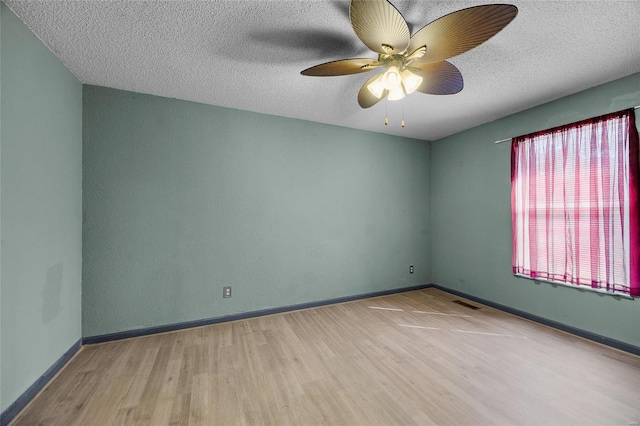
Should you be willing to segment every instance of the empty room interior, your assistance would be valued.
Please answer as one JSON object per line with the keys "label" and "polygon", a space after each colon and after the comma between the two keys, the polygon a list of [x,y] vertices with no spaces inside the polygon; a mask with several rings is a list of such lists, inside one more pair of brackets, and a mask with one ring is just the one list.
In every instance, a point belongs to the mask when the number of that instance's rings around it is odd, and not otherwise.
{"label": "empty room interior", "polygon": [[636,1],[513,1],[510,5],[468,0],[212,1],[2,1],[0,14],[0,425],[453,424],[640,424],[640,187],[637,119],[640,115],[640,3]]}

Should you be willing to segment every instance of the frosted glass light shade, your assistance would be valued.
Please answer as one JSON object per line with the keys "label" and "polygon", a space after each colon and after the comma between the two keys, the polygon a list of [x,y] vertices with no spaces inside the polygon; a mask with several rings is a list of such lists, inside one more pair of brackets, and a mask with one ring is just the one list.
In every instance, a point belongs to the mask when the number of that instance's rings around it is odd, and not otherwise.
{"label": "frosted glass light shade", "polygon": [[384,73],[380,75],[367,85],[367,89],[377,98],[380,99],[386,90],[388,93],[387,100],[392,101],[402,99],[407,94],[413,93],[423,83],[424,78],[406,69],[401,72],[397,67],[392,66]]}
{"label": "frosted glass light shade", "polygon": [[402,82],[402,78],[399,71],[397,67],[391,66],[383,75],[383,81],[384,85],[387,90],[391,91],[400,86]]}
{"label": "frosted glass light shade", "polygon": [[415,74],[408,70],[404,70],[401,74],[402,82],[405,90],[407,94],[413,93],[423,82],[423,77]]}
{"label": "frosted glass light shade", "polygon": [[400,100],[401,99],[405,97],[405,93],[403,88],[402,85],[399,86],[391,90],[389,90],[388,99],[390,101]]}
{"label": "frosted glass light shade", "polygon": [[377,78],[368,85],[367,88],[376,98],[380,99],[385,89],[383,82],[383,75],[385,74],[380,74]]}

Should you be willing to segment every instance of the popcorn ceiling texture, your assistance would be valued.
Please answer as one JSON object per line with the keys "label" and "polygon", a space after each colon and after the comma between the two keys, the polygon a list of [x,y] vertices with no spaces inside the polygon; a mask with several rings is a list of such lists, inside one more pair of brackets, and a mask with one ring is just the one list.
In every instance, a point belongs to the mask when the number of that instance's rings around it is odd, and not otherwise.
{"label": "popcorn ceiling texture", "polygon": [[[447,96],[413,95],[400,102],[382,102],[367,111],[359,108],[356,97],[360,86],[368,77],[364,75],[323,78],[301,76],[300,71],[315,64],[350,57],[376,57],[356,38],[348,19],[348,1],[79,1],[28,1],[4,0],[83,83],[91,84],[239,109],[427,140],[434,140],[585,89],[635,73],[640,71],[640,26],[636,23],[640,13],[640,2],[631,0],[603,1],[512,1],[520,9],[517,18],[499,34],[481,46],[450,61],[462,71],[466,86],[460,94]],[[413,33],[432,20],[451,12],[491,1],[397,1],[393,2],[409,23]],[[385,108],[388,108],[389,125],[384,127]],[[403,114],[407,125],[404,129],[399,124]]]}

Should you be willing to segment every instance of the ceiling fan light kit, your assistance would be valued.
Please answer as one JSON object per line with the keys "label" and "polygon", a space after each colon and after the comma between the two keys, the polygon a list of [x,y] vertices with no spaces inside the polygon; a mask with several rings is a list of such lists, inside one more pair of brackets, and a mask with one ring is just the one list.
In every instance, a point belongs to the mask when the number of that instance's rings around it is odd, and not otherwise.
{"label": "ceiling fan light kit", "polygon": [[369,108],[385,98],[390,101],[399,100],[414,92],[437,95],[455,94],[463,89],[462,75],[456,67],[446,60],[472,49],[494,36],[514,19],[518,11],[515,6],[507,4],[494,4],[471,7],[448,14],[428,24],[412,35],[402,14],[387,0],[351,0],[349,15],[354,32],[369,49],[378,54],[377,59],[365,58],[346,59],[320,64],[303,70],[300,74],[308,76],[335,76],[356,74],[384,68],[382,73],[373,76],[364,83],[358,94],[358,103],[363,108]]}

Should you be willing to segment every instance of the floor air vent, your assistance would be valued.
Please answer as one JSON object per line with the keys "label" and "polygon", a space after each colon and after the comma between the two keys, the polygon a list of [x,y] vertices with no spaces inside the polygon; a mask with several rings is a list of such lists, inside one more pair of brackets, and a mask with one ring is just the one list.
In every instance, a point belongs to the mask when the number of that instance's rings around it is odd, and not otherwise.
{"label": "floor air vent", "polygon": [[455,300],[452,302],[466,307],[475,310],[480,309],[479,307],[475,306],[472,305],[467,303],[460,300]]}

